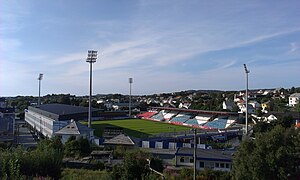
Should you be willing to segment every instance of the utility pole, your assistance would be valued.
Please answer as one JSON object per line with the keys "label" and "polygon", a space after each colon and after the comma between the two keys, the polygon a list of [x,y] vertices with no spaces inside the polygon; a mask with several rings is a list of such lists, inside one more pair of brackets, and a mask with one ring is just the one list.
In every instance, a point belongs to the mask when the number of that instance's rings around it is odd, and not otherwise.
{"label": "utility pole", "polygon": [[89,98],[89,105],[88,120],[88,126],[90,129],[91,125],[91,118],[92,114],[91,109],[92,109],[91,104],[92,88],[92,64],[96,62],[97,56],[97,51],[91,50],[89,50],[88,53],[88,58],[87,56],[86,62],[90,63],[90,83]]}
{"label": "utility pole", "polygon": [[248,131],[248,75],[250,72],[247,68],[245,63],[244,66],[244,67],[246,75],[246,95],[245,93],[246,106],[245,121],[246,126],[245,129],[245,134],[247,137]]}

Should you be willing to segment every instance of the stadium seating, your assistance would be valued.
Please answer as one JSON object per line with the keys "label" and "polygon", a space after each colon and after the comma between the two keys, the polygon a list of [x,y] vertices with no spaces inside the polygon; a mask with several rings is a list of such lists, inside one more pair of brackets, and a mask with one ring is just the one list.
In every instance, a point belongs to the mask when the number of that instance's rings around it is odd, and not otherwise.
{"label": "stadium seating", "polygon": [[138,117],[141,118],[149,118],[158,112],[144,112],[146,113],[139,114]]}
{"label": "stadium seating", "polygon": [[212,117],[212,115],[211,115],[197,114],[199,115],[195,116],[195,118],[197,121],[199,125],[201,125],[207,123]]}
{"label": "stadium seating", "polygon": [[203,126],[213,129],[224,129],[226,126],[228,119],[228,117],[218,117],[213,120],[213,121],[208,122]]}
{"label": "stadium seating", "polygon": [[179,122],[183,123],[192,117],[192,115],[183,113],[179,113],[179,114],[172,118],[171,121],[172,122]]}
{"label": "stadium seating", "polygon": [[164,119],[164,117],[161,111],[159,112],[156,114],[155,114],[149,118],[159,121],[165,120]]}
{"label": "stadium seating", "polygon": [[171,111],[169,112],[164,114],[164,118],[165,120],[169,120],[174,116],[178,113],[177,112],[173,112]]}
{"label": "stadium seating", "polygon": [[187,120],[185,123],[185,124],[190,125],[199,125],[197,119],[195,118],[194,118]]}

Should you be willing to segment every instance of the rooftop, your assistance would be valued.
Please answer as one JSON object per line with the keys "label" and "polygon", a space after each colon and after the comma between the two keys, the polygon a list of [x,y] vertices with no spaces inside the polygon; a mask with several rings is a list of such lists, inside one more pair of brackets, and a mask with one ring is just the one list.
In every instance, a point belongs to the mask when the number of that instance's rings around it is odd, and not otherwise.
{"label": "rooftop", "polygon": [[[213,149],[197,149],[197,159],[215,159],[227,161],[230,160],[230,162],[233,158],[233,155],[234,151],[219,150]],[[177,153],[176,151],[175,155],[189,156],[193,156],[193,153],[194,149],[192,148],[178,148]]]}
{"label": "rooftop", "polygon": [[61,135],[61,134],[68,135],[77,135],[84,134],[88,132],[88,133],[93,130],[92,129],[80,123],[75,121],[71,121],[70,123],[55,133]]}
{"label": "rooftop", "polygon": [[[88,107],[76,106],[69,105],[63,104],[42,104],[44,105],[40,105],[40,107],[36,107],[36,108],[55,114],[60,115],[75,114],[80,113],[84,113],[88,112]],[[92,108],[92,111],[100,111],[100,109],[98,109]]]}

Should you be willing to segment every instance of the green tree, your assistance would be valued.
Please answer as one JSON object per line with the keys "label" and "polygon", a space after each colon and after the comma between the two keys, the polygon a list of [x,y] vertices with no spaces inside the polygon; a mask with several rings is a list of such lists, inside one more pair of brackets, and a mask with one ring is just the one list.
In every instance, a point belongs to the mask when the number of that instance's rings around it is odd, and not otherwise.
{"label": "green tree", "polygon": [[123,168],[124,170],[123,175],[125,179],[145,179],[145,178],[149,173],[150,172],[148,167],[147,165],[148,163],[146,159],[151,157],[150,154],[150,153],[144,151],[138,150],[131,150],[133,151],[128,151],[125,155],[124,159]]}
{"label": "green tree", "polygon": [[294,128],[290,128],[286,129],[278,125],[268,132],[256,134],[255,140],[246,140],[242,142],[234,158],[233,162],[233,166],[232,175],[233,179],[297,179],[297,177],[300,177],[300,171],[299,167],[300,161],[300,137],[299,130],[295,130]]}

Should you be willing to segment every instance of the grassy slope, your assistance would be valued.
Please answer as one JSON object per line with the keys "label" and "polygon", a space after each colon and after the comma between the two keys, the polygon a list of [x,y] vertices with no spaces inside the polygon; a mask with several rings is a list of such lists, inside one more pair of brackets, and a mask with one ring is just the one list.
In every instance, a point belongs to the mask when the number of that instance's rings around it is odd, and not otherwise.
{"label": "grassy slope", "polygon": [[93,121],[92,124],[92,128],[95,129],[95,135],[98,136],[102,136],[103,130],[105,126],[116,126],[124,128],[125,133],[132,136],[137,137],[144,137],[155,134],[158,134],[162,132],[173,132],[189,130],[190,128],[182,126],[174,125],[165,123],[146,120],[136,119],[127,119],[123,120],[107,120]]}

